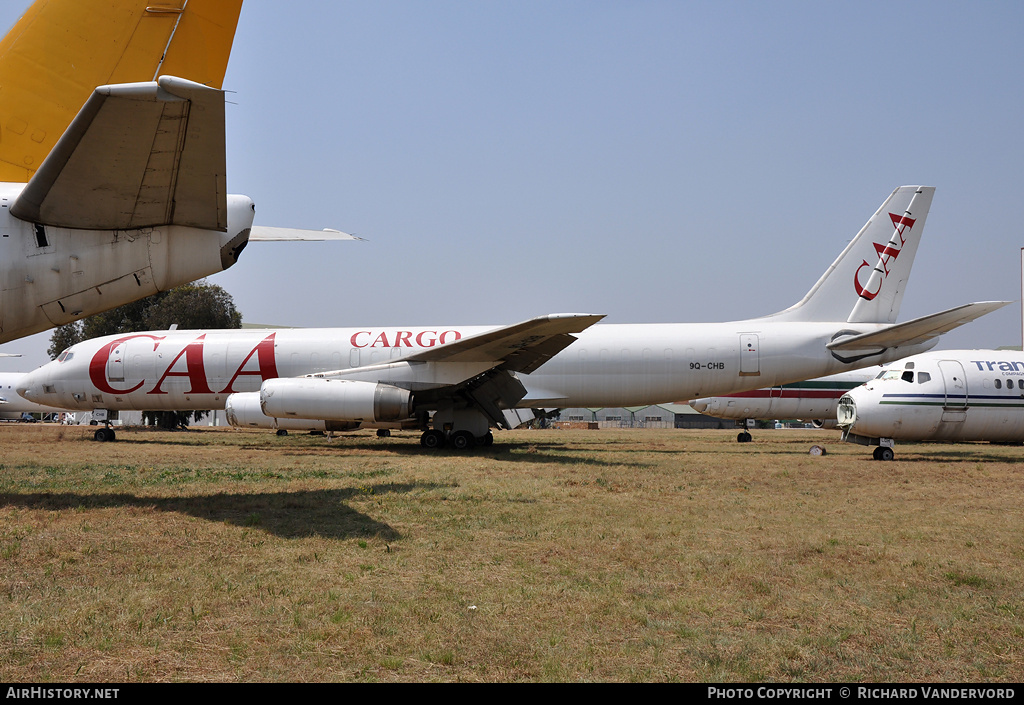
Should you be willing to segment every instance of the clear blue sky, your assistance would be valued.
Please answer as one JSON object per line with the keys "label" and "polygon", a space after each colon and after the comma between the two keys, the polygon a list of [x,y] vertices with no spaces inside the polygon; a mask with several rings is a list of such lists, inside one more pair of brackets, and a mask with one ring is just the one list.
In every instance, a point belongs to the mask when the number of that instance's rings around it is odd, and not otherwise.
{"label": "clear blue sky", "polygon": [[[209,279],[229,290],[247,322],[296,326],[502,324],[556,311],[608,313],[607,322],[673,322],[735,320],[779,311],[800,299],[890,192],[904,183],[938,188],[899,319],[903,321],[971,301],[1020,299],[1021,198],[1024,185],[1024,41],[1024,2],[685,2],[365,0],[361,2],[245,0],[227,75],[228,190],[254,198],[258,224],[346,230],[367,239],[356,243],[252,243],[234,268]],[[944,337],[940,347],[989,347],[1021,344],[1021,308],[1015,304]],[[0,361],[0,370],[29,369],[44,361],[49,332],[0,347],[27,353],[23,360]],[[2,2],[0,24],[12,24],[29,0]]]}

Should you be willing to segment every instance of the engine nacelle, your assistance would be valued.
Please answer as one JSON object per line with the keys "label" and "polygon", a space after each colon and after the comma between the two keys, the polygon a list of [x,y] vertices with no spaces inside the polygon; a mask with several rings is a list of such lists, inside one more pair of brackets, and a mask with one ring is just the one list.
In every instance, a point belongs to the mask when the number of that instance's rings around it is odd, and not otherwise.
{"label": "engine nacelle", "polygon": [[837,421],[834,419],[812,419],[811,423],[814,428],[819,429],[829,429],[829,430],[837,428]]}
{"label": "engine nacelle", "polygon": [[254,428],[278,430],[339,432],[355,430],[361,427],[361,423],[330,420],[268,417],[262,412],[259,392],[248,392],[230,394],[225,401],[225,415],[230,426],[241,428]]}
{"label": "engine nacelle", "polygon": [[371,423],[396,421],[408,418],[411,414],[412,402],[412,392],[391,385],[369,382],[320,378],[279,378],[264,381],[259,392],[261,409],[265,416],[281,419],[316,419]]}

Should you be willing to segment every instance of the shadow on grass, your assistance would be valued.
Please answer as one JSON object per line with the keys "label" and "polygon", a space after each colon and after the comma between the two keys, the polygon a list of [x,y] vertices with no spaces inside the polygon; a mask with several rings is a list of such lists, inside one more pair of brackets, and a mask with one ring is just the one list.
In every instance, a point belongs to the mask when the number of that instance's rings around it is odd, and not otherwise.
{"label": "shadow on grass", "polygon": [[316,536],[334,539],[377,537],[387,540],[397,540],[402,536],[391,527],[351,508],[346,502],[354,497],[408,492],[415,488],[436,489],[442,485],[417,483],[390,483],[357,489],[353,488],[254,494],[221,494],[165,498],[143,497],[125,493],[113,494],[42,493],[32,494],[0,494],[0,505],[55,511],[71,509],[116,508],[151,508],[165,512],[176,512],[211,521],[264,530],[279,537],[290,539]]}
{"label": "shadow on grass", "polygon": [[[179,438],[133,438],[129,435],[118,436],[118,444],[146,446],[233,447],[244,451],[266,452],[298,457],[316,455],[321,456],[332,451],[339,451],[408,457],[453,458],[467,457],[507,462],[572,465],[585,464],[595,466],[646,468],[646,463],[618,459],[606,460],[593,457],[594,453],[613,450],[619,453],[632,451],[627,449],[606,447],[614,444],[600,444],[593,447],[581,447],[566,443],[553,442],[541,443],[525,441],[520,443],[497,441],[493,446],[479,447],[464,452],[448,448],[430,450],[423,447],[417,438],[394,438],[385,440],[368,437],[337,436],[330,440],[322,436],[311,437],[296,434],[286,437],[271,437],[264,443],[255,444],[243,437],[238,445],[206,442],[200,432],[190,436],[186,430]],[[644,450],[657,453],[679,453],[671,450]],[[581,452],[589,457],[581,457]]]}

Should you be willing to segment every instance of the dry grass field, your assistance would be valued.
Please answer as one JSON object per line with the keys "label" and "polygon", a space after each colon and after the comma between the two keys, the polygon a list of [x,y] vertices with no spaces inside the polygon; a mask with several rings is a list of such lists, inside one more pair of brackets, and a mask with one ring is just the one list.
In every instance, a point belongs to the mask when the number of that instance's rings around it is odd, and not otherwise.
{"label": "dry grass field", "polygon": [[[899,445],[895,462],[872,461],[866,448],[839,444],[836,431],[758,431],[752,444],[738,444],[730,431],[520,431],[497,434],[495,447],[466,454],[423,452],[413,432],[379,440],[369,432],[338,438],[208,429],[185,432],[121,431],[117,444],[95,444],[90,428],[0,425],[0,682],[504,681],[897,682],[1024,681],[1024,573],[1022,448],[996,445]],[[826,444],[827,456],[809,456],[811,443]]]}

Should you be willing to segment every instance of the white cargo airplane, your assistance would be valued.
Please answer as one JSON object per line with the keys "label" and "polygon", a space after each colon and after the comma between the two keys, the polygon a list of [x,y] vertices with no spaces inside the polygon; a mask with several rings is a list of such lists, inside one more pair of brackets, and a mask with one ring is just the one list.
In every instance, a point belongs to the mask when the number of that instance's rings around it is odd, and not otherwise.
{"label": "white cargo airplane", "polygon": [[987,350],[942,350],[913,356],[889,366],[874,379],[844,395],[839,402],[837,417],[844,441],[874,446],[874,459],[893,460],[894,440],[918,440],[1024,442],[1024,353],[1017,351]]}
{"label": "white cargo airplane", "polygon": [[[0,344],[58,326],[232,267],[249,241],[292,239],[352,239],[338,231],[315,232],[253,227],[255,205],[248,197],[226,194],[224,92],[165,72],[176,69],[219,85],[222,80],[241,0],[195,0],[151,6],[144,0],[38,0],[0,43],[0,116],[4,127],[0,150]],[[130,80],[101,84],[109,78]]]}
{"label": "white cargo airplane", "polygon": [[[696,399],[689,402],[690,406],[704,415],[743,422],[754,420],[777,419],[793,419],[812,422],[816,428],[830,428],[835,426],[837,407],[841,396],[876,376],[876,372],[871,370],[854,370],[815,379],[719,396]],[[743,430],[738,435],[737,442],[749,442],[752,438],[750,432]]]}
{"label": "white cargo airplane", "polygon": [[442,327],[188,331],[166,331],[104,337],[77,344],[28,376],[18,392],[30,400],[77,409],[230,409],[237,425],[267,425],[301,419],[342,430],[396,423],[424,428],[423,445],[462,448],[492,441],[489,428],[516,426],[515,409],[638,406],[778,385],[896,360],[934,347],[937,336],[1009,302],[977,302],[900,324],[895,323],[934,189],[909,185],[895,190],[800,302],[781,312],[761,318],[726,323],[593,325],[603,316],[582,314],[546,316],[508,327]]}

